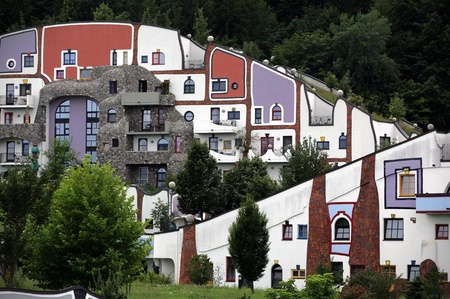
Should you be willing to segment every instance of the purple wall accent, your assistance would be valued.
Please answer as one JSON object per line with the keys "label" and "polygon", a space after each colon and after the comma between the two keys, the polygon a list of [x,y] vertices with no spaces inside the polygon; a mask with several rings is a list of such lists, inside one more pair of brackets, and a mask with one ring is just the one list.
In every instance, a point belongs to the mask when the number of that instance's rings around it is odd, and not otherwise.
{"label": "purple wall accent", "polygon": [[350,204],[352,203],[348,204],[329,204],[328,207],[330,221],[340,212],[342,211],[346,213],[345,214],[351,218],[353,217],[353,212],[354,204]]}
{"label": "purple wall accent", "polygon": [[[32,30],[0,38],[0,73],[21,72],[22,70],[22,54],[30,53],[34,55],[37,51],[36,42],[36,31]],[[8,68],[7,64],[10,59],[15,59],[15,66],[12,68]],[[37,58],[35,58],[35,67],[37,63]]]}
{"label": "purple wall accent", "polygon": [[262,66],[253,63],[252,69],[253,81],[252,89],[253,95],[253,105],[259,107],[263,106],[263,116],[262,123],[270,123],[272,110],[269,108],[277,102],[282,108],[283,116],[281,123],[286,122],[293,123],[295,119],[296,93],[296,87],[293,80],[276,73]]}
{"label": "purple wall accent", "polygon": [[55,135],[55,113],[57,108],[60,104],[66,100],[70,99],[70,111],[69,130],[69,134],[71,142],[71,148],[75,150],[78,154],[77,159],[81,160],[84,156],[86,148],[86,113],[87,97],[65,97],[56,99],[50,102],[49,107],[49,130],[50,140],[53,140]]}
{"label": "purple wall accent", "polygon": [[417,193],[422,193],[422,161],[420,157],[416,159],[404,160],[389,161],[385,161],[384,169],[385,185],[385,208],[401,208],[412,209],[416,207],[416,202],[415,198],[404,199],[397,197],[397,187],[399,183],[397,180],[396,170],[401,170],[405,167],[409,167],[412,171],[416,171]]}

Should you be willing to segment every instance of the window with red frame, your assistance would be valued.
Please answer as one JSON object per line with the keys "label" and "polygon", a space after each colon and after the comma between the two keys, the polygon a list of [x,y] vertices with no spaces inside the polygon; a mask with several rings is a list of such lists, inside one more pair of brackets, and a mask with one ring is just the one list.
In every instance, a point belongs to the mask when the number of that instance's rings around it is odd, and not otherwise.
{"label": "window with red frame", "polygon": [[276,105],[275,105],[272,110],[272,120],[281,120],[282,118],[282,111],[280,106]]}
{"label": "window with red frame", "polygon": [[236,270],[233,264],[231,257],[226,257],[226,281],[229,282],[235,282],[235,276]]}
{"label": "window with red frame", "polygon": [[293,234],[293,227],[291,223],[290,225],[288,221],[287,220],[285,224],[283,224],[282,233],[283,231],[283,236],[282,240],[292,240]]}
{"label": "window with red frame", "polygon": [[267,151],[269,148],[270,145],[272,150],[273,149],[274,143],[274,137],[262,137],[261,140],[261,155],[264,155]]}
{"label": "window with red frame", "polygon": [[179,135],[175,136],[175,153],[181,153],[181,137],[182,136]]}
{"label": "window with red frame", "polygon": [[152,55],[152,64],[155,65],[164,65],[165,63],[165,57],[164,53],[160,52],[153,52]]}
{"label": "window with red frame", "polygon": [[436,224],[436,239],[443,239],[448,240],[449,235],[449,231],[448,224]]}
{"label": "window with red frame", "polygon": [[12,124],[13,122],[13,112],[5,112],[5,120],[4,118],[5,124]]}

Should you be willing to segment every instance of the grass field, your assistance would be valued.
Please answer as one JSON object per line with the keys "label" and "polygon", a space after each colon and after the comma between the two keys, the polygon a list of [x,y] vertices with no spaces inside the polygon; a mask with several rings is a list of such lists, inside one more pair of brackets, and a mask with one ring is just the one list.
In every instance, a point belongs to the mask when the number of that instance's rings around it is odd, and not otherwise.
{"label": "grass field", "polygon": [[145,299],[149,298],[156,299],[163,299],[167,298],[172,299],[238,299],[243,298],[244,294],[247,296],[244,298],[259,299],[264,299],[264,291],[262,290],[256,289],[254,294],[252,294],[250,289],[246,288],[239,289],[234,288],[207,286],[185,285],[161,285],[147,284],[136,282],[132,284],[130,295],[129,295],[128,299]]}

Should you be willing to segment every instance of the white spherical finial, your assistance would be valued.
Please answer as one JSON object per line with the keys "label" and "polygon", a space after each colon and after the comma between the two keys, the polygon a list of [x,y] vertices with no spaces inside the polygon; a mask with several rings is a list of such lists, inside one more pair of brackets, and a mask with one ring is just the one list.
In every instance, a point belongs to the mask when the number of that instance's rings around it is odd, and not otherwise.
{"label": "white spherical finial", "polygon": [[432,124],[428,124],[427,129],[431,131],[432,130],[434,129],[434,125]]}
{"label": "white spherical finial", "polygon": [[213,42],[214,41],[214,37],[212,36],[208,36],[207,39],[208,42]]}
{"label": "white spherical finial", "polygon": [[295,76],[297,74],[297,70],[294,68],[291,69],[291,74]]}
{"label": "white spherical finial", "polygon": [[339,98],[343,96],[344,93],[340,88],[337,92],[337,94]]}
{"label": "white spherical finial", "polygon": [[398,120],[396,119],[398,118],[394,117],[392,118],[393,122],[396,122]]}
{"label": "white spherical finial", "polygon": [[188,224],[192,224],[193,223],[195,219],[193,215],[191,214],[189,214],[185,216],[186,221]]}
{"label": "white spherical finial", "polygon": [[263,62],[264,65],[268,65],[269,63],[270,62],[266,59],[264,59]]}
{"label": "white spherical finial", "polygon": [[192,36],[193,35],[189,34],[186,36],[190,39]]}

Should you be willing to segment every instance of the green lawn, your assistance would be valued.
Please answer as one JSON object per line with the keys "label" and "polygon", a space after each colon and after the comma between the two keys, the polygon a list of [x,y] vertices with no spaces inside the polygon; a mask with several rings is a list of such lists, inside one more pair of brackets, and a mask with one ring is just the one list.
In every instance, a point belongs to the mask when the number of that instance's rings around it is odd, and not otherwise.
{"label": "green lawn", "polygon": [[146,298],[159,299],[167,298],[174,299],[238,299],[243,298],[244,294],[249,298],[256,299],[264,299],[264,291],[262,290],[256,289],[254,294],[251,293],[250,289],[246,288],[241,289],[224,287],[203,286],[189,285],[160,285],[146,284],[138,282],[132,283],[131,292],[128,299],[148,299]]}

